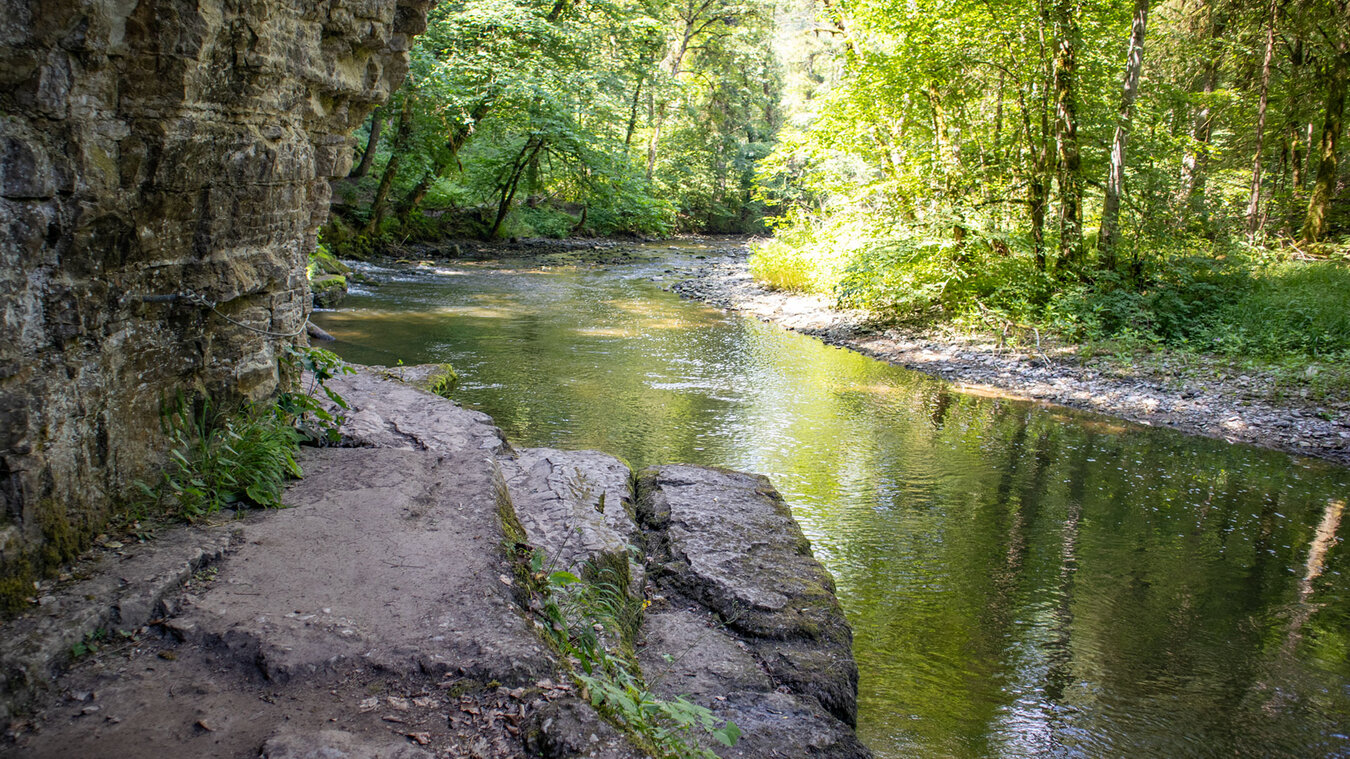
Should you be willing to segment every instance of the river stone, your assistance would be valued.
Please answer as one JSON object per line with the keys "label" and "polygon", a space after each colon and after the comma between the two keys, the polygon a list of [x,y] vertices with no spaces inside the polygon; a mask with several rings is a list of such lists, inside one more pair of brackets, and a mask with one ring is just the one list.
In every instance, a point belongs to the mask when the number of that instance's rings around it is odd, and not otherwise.
{"label": "river stone", "polygon": [[723,627],[706,610],[675,608],[648,615],[643,628],[643,642],[637,653],[646,679],[661,698],[672,699],[680,695],[711,709],[719,719],[734,721],[743,733],[735,748],[716,746],[710,737],[702,742],[724,757],[834,757],[838,759],[871,756],[849,727],[828,712],[813,698],[777,689],[751,646],[733,630]]}
{"label": "river stone", "polygon": [[440,452],[473,451],[489,456],[505,452],[508,447],[503,435],[487,414],[465,409],[452,401],[368,369],[357,368],[356,374],[338,376],[326,382],[328,387],[349,400],[350,409],[342,412],[346,417],[340,431],[346,445]]}
{"label": "river stone", "polygon": [[288,489],[284,501],[290,507],[245,530],[245,543],[228,561],[228,581],[214,585],[170,624],[187,641],[221,644],[237,659],[254,663],[274,683],[333,670],[355,660],[393,672],[452,673],[514,685],[526,684],[553,671],[550,658],[515,604],[507,582],[511,571],[502,552],[503,535],[493,492],[494,464],[471,451],[442,454],[384,449],[321,449],[303,456],[306,478]]}
{"label": "river stone", "polygon": [[502,468],[514,508],[531,544],[544,550],[552,567],[581,573],[588,561],[592,567],[613,567],[627,577],[629,590],[641,594],[645,576],[641,564],[630,560],[630,547],[639,542],[637,526],[633,519],[632,477],[630,468],[616,457],[595,451],[568,451],[541,448],[520,450],[515,459],[503,462]]}
{"label": "river stone", "polygon": [[638,478],[638,519],[649,534],[650,569],[674,589],[713,611],[744,639],[764,661],[773,679],[793,692],[816,698],[825,709],[852,727],[856,722],[857,669],[851,653],[852,633],[834,594],[833,578],[812,556],[809,544],[784,501],[765,476],[683,464],[646,469]]}
{"label": "river stone", "polygon": [[614,727],[596,717],[596,713],[590,705],[576,698],[565,698],[545,704],[534,711],[525,730],[525,748],[533,756],[547,759],[646,759],[649,755],[633,746],[631,742]]}

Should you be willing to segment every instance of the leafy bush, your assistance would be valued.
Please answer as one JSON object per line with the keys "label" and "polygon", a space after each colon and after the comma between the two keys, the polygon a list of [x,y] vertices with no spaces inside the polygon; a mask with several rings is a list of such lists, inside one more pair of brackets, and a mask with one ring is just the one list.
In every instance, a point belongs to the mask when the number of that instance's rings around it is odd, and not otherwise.
{"label": "leafy bush", "polygon": [[564,211],[546,204],[536,206],[523,205],[515,208],[508,217],[500,235],[508,237],[541,237],[558,239],[567,237],[578,220]]}
{"label": "leafy bush", "polygon": [[166,410],[164,427],[171,446],[169,458],[159,490],[144,489],[157,499],[169,495],[175,515],[190,522],[242,502],[267,507],[280,507],[285,478],[303,475],[293,456],[301,435],[276,406],[246,405],[237,410],[219,409],[207,396],[194,405],[180,395]]}
{"label": "leafy bush", "polygon": [[311,384],[307,391],[283,391],[274,402],[221,408],[205,395],[193,403],[181,394],[163,408],[162,425],[170,447],[167,463],[154,486],[138,481],[139,488],[156,503],[169,507],[170,515],[190,522],[241,503],[280,509],[286,478],[303,476],[293,454],[304,439],[335,443],[342,420],[317,399],[320,391],[340,410],[349,407],[344,399],[324,383],[338,374],[353,372],[335,355],[325,350],[288,347],[282,368],[283,380],[298,385],[301,369],[310,372]]}

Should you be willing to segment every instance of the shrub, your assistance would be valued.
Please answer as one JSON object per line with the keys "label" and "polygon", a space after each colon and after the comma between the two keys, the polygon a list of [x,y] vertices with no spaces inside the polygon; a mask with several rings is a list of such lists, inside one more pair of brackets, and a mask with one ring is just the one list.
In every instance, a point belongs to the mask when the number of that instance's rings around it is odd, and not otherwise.
{"label": "shrub", "polygon": [[166,409],[164,426],[171,446],[160,489],[146,492],[159,499],[168,494],[174,515],[190,522],[240,502],[266,507],[280,507],[286,476],[300,477],[302,473],[293,456],[301,435],[275,406],[246,405],[236,410],[219,409],[207,396],[192,404],[181,395]]}

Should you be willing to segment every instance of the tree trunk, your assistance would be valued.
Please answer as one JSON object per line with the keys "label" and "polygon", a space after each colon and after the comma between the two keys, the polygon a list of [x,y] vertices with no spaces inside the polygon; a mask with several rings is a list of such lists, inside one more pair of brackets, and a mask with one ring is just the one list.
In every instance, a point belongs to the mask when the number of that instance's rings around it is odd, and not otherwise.
{"label": "tree trunk", "polygon": [[1262,160],[1265,123],[1267,114],[1270,76],[1274,49],[1275,33],[1278,11],[1278,0],[1271,0],[1264,57],[1259,90],[1260,91],[1255,135],[1256,141],[1253,160],[1253,169],[1249,202],[1247,212],[1247,230],[1250,237],[1254,238],[1261,222],[1260,215]]}
{"label": "tree trunk", "polygon": [[403,106],[400,112],[398,128],[394,138],[392,155],[384,170],[371,207],[371,216],[364,230],[367,235],[377,234],[388,209],[388,196],[398,172],[402,154],[406,152],[412,129],[413,103],[416,95],[409,88],[405,93]]}
{"label": "tree trunk", "polygon": [[[681,19],[684,25],[680,44],[671,60],[670,77],[672,84],[677,85],[682,69],[683,60],[688,51],[693,38],[705,29],[714,20],[703,16],[711,7],[711,0],[705,0],[699,6],[690,1]],[[663,99],[657,104],[652,124],[652,133],[649,138],[646,171],[646,179],[650,182],[653,178],[660,140],[670,100]]]}
{"label": "tree trunk", "polygon": [[489,240],[494,239],[497,235],[503,222],[510,210],[519,184],[526,170],[544,146],[544,139],[537,137],[530,137],[525,143],[512,165],[511,171],[498,187],[499,201],[494,221],[487,236]]}
{"label": "tree trunk", "polygon": [[638,118],[640,98],[645,78],[645,72],[640,74],[635,89],[630,108],[630,113],[625,136],[624,147],[625,156],[629,153]]}
{"label": "tree trunk", "polygon": [[1132,118],[1132,109],[1137,96],[1143,60],[1145,38],[1150,0],[1136,0],[1126,68],[1123,85],[1122,99],[1111,152],[1099,238],[1100,264],[1107,271],[1116,269],[1116,257],[1115,248],[1119,240],[1119,208],[1124,189],[1125,155]]}
{"label": "tree trunk", "polygon": [[371,128],[365,149],[359,162],[348,175],[347,179],[359,179],[367,174],[372,164],[387,117],[385,106],[379,106],[372,114]]}
{"label": "tree trunk", "polygon": [[1291,188],[1294,196],[1301,196],[1304,183],[1302,134],[1303,130],[1303,125],[1295,120],[1291,120],[1290,129]]}
{"label": "tree trunk", "polygon": [[1079,149],[1075,76],[1078,32],[1072,0],[1057,0],[1055,8],[1056,18],[1056,45],[1054,73],[1056,126],[1059,160],[1057,179],[1060,199],[1059,230],[1060,234],[1058,266],[1062,272],[1080,274],[1083,254],[1081,157]]}
{"label": "tree trunk", "polygon": [[1326,235],[1329,225],[1327,216],[1335,193],[1339,166],[1337,150],[1337,143],[1342,129],[1347,89],[1347,70],[1350,66],[1350,51],[1341,50],[1327,66],[1325,112],[1319,145],[1319,163],[1304,224],[1300,236],[1304,242],[1316,242]]}
{"label": "tree trunk", "polygon": [[1210,44],[1201,53],[1204,59],[1200,83],[1203,100],[1192,121],[1191,141],[1183,155],[1180,188],[1176,198],[1182,220],[1198,218],[1202,227],[1208,227],[1208,216],[1205,192],[1209,146],[1212,135],[1214,116],[1211,99],[1218,85],[1219,73],[1219,57],[1216,47],[1226,30],[1226,21],[1211,4],[1209,8],[1209,34]]}
{"label": "tree trunk", "polygon": [[1051,173],[1052,156],[1049,141],[1050,132],[1046,104],[1042,102],[1038,104],[1039,122],[1039,140],[1033,131],[1032,122],[1025,91],[1019,87],[1018,99],[1022,117],[1023,132],[1025,132],[1030,165],[1027,180],[1027,204],[1031,239],[1035,263],[1038,271],[1045,272],[1047,267],[1044,236],[1044,226],[1049,187],[1052,180]]}

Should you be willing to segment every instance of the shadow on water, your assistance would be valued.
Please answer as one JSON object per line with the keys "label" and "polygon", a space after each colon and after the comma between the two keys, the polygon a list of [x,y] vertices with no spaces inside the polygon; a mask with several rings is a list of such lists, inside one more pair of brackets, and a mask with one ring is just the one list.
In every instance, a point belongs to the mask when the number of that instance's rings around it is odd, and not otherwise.
{"label": "shadow on water", "polygon": [[492,414],[515,444],[604,449],[640,466],[677,460],[767,472],[791,503],[821,560],[832,570],[856,634],[855,651],[862,671],[859,732],[880,757],[1155,756],[1350,756],[1350,562],[1342,543],[1350,469],[1060,409],[958,393],[945,384],[754,321],[678,300],[654,284],[669,263],[625,267],[512,270],[478,266],[372,272],[378,282],[340,311],[315,314],[315,322],[341,339],[334,350],[358,363],[451,361],[464,377],[458,400]]}

